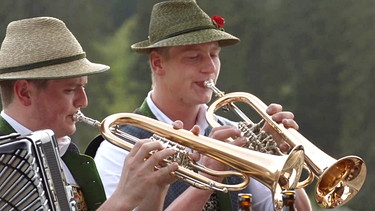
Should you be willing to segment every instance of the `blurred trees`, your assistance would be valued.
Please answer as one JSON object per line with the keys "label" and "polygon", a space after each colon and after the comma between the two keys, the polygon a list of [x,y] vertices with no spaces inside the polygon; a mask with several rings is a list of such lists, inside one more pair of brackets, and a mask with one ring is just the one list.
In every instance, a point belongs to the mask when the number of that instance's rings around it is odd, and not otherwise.
{"label": "blurred trees", "polygon": [[[300,126],[300,132],[308,139],[325,152],[336,159],[351,154],[359,155],[366,161],[368,169],[366,182],[357,196],[345,206],[355,210],[370,210],[375,199],[375,195],[369,191],[374,188],[375,145],[371,144],[375,127],[373,110],[375,106],[375,101],[373,92],[375,80],[374,69],[375,65],[374,52],[375,22],[374,1],[368,0],[351,1],[347,0],[315,1],[301,0],[297,1],[289,0],[246,0],[218,1],[198,0],[199,5],[210,15],[219,15],[225,18],[225,30],[239,37],[242,41],[237,45],[224,48],[221,55],[222,67],[218,87],[226,92],[239,91],[252,92],[267,104],[274,102],[282,104],[286,110],[293,111]],[[100,120],[111,113],[120,112],[132,112],[143,100],[150,88],[150,72],[146,56],[130,51],[130,44],[147,39],[149,18],[152,7],[156,0],[141,1],[109,0],[48,1],[44,0],[25,1],[19,0],[2,0],[0,4],[0,37],[4,38],[6,25],[13,20],[29,17],[47,15],[62,19],[81,43],[91,61],[108,64],[112,68],[108,73],[90,76],[87,88],[90,104],[88,108],[83,109],[85,114]],[[79,130],[74,136],[82,150],[98,131],[85,125],[78,125]],[[313,198],[314,188],[312,184],[306,189]]]}

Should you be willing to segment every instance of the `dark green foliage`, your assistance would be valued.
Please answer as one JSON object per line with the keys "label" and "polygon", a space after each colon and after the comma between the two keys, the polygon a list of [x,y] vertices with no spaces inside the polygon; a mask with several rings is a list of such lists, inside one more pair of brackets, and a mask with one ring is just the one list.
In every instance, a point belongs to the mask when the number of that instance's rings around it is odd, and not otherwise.
{"label": "dark green foliage", "polygon": [[[210,16],[219,15],[225,18],[225,30],[239,37],[242,41],[234,46],[224,48],[221,55],[222,65],[218,87],[226,92],[241,91],[253,93],[267,104],[274,102],[282,104],[285,110],[293,111],[299,124],[301,133],[312,142],[334,158],[338,158],[352,154],[359,155],[367,162],[368,174],[365,185],[354,199],[345,206],[354,210],[371,210],[375,195],[371,190],[375,188],[374,184],[375,146],[373,142],[375,124],[374,117],[375,100],[373,92],[375,81],[375,42],[375,25],[374,1],[368,0],[351,1],[347,0],[314,1],[308,0],[251,0],[215,0],[196,0]],[[141,55],[130,51],[130,44],[147,39],[148,25],[151,9],[156,0],[95,0],[57,1],[37,0],[33,1],[17,0],[2,0],[0,4],[0,37],[4,38],[6,25],[13,20],[28,17],[47,15],[61,18],[76,36],[86,51],[91,61],[108,64],[111,68],[110,72],[90,77],[87,89],[90,105],[84,111],[87,115],[101,120],[106,116],[115,112],[132,112],[140,103],[150,89],[151,81],[147,55]],[[98,131],[85,125],[78,125],[79,130],[74,137],[82,149]],[[313,200],[314,184],[306,189]]]}

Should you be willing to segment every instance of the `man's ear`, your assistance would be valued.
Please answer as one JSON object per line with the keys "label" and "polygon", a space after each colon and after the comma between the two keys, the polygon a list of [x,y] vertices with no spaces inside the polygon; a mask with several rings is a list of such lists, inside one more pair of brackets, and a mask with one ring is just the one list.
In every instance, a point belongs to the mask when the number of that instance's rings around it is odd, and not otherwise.
{"label": "man's ear", "polygon": [[14,84],[13,90],[15,94],[15,96],[13,97],[17,98],[20,103],[26,106],[29,106],[31,103],[31,94],[30,90],[31,86],[30,82],[26,80],[16,80],[16,82]]}
{"label": "man's ear", "polygon": [[155,51],[151,51],[149,56],[150,58],[150,64],[152,68],[152,70],[155,74],[159,75],[163,75],[165,72],[163,66],[163,58],[161,54],[159,52]]}

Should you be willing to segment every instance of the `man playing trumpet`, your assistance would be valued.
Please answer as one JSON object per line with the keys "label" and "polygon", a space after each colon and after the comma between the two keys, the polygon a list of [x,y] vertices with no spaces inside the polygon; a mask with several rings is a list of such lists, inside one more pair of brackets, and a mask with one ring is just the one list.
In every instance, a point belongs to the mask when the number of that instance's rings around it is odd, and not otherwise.
{"label": "man playing trumpet", "polygon": [[[238,42],[238,38],[222,30],[223,20],[219,17],[211,18],[192,0],[165,1],[154,5],[151,16],[148,40],[134,44],[130,47],[136,52],[148,54],[152,77],[152,89],[141,106],[137,109],[136,113],[151,117],[166,123],[171,123],[176,120],[181,120],[185,129],[189,130],[197,124],[201,129],[201,135],[208,135],[209,127],[205,119],[206,105],[211,99],[212,91],[205,87],[204,82],[209,79],[217,80],[220,70],[220,52],[222,47],[232,45]],[[166,210],[220,210],[226,210],[222,200],[211,190],[202,190],[186,185],[180,181],[176,181],[169,189],[164,206]],[[127,155],[127,152],[104,141],[98,149],[95,159],[106,189],[106,193],[109,197],[117,185],[123,161]],[[253,193],[253,210],[274,210],[272,193],[264,185],[253,179],[244,191]],[[285,127],[298,129],[298,125],[293,119],[293,113],[282,110],[282,106],[277,104],[271,104],[266,111],[276,122],[284,124]],[[240,137],[240,131],[232,126],[223,126],[212,128],[210,137],[221,140],[225,140],[231,137]],[[302,210],[311,210],[310,203],[304,190],[299,188],[297,199],[297,209]],[[229,168],[216,161],[203,156],[201,162],[209,168],[219,170]],[[129,129],[124,131],[140,138],[144,138],[150,135],[147,131]],[[237,211],[237,193],[233,192],[231,196],[233,200],[232,209]],[[246,141],[242,138],[238,138],[233,144],[240,146]],[[220,182],[223,178],[212,178]],[[287,146],[281,144],[282,149]]]}

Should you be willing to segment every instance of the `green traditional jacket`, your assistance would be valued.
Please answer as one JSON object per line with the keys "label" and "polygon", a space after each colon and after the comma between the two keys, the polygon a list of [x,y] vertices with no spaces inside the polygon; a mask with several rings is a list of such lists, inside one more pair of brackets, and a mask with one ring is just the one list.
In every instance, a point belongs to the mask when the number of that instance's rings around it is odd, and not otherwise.
{"label": "green traditional jacket", "polygon": [[[87,206],[89,211],[97,209],[106,199],[103,185],[95,164],[94,160],[89,156],[79,153],[78,149],[72,142],[67,151],[62,158],[67,166],[71,172],[74,178],[82,190],[85,200]],[[16,132],[11,126],[8,122],[6,122],[0,115],[0,134],[5,135]]]}

